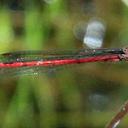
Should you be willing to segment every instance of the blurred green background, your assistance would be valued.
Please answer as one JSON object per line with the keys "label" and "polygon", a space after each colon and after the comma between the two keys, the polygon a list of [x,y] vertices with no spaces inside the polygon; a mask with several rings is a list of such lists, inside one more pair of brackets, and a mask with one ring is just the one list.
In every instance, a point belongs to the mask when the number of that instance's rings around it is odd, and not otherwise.
{"label": "blurred green background", "polygon": [[[127,76],[128,72],[127,67],[127,63],[123,62],[118,63],[93,63],[70,66],[66,66],[59,70],[37,75],[24,75],[17,77],[10,76],[9,78],[0,79],[0,128],[103,128],[117,112],[122,104],[128,99],[128,80]],[[0,0],[0,53],[11,51],[24,50],[35,50],[66,49],[74,49],[83,48],[83,44],[80,33],[76,31],[86,25],[91,18],[99,18],[105,21],[106,25],[106,33],[104,41],[104,47],[123,47],[128,44],[128,7],[120,0],[66,0]],[[125,118],[120,124],[120,128],[128,127],[128,123]]]}

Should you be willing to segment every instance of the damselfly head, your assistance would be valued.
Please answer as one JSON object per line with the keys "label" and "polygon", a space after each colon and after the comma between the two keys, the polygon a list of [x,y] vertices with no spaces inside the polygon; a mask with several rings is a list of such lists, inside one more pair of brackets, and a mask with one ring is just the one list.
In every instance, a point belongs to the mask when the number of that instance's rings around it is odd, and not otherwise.
{"label": "damselfly head", "polygon": [[84,44],[90,48],[100,48],[102,46],[105,33],[106,28],[105,24],[100,20],[94,19],[92,20],[90,20],[87,26],[85,35],[83,40]]}

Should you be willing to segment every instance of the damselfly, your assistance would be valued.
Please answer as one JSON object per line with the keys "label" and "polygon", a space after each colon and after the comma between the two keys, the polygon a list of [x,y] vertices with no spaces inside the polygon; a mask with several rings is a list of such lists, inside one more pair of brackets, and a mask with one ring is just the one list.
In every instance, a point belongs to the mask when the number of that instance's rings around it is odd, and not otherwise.
{"label": "damselfly", "polygon": [[128,59],[128,48],[115,48],[107,49],[103,48],[105,49],[87,49],[75,50],[57,51],[19,51],[7,53],[4,53],[0,55],[0,73],[2,74],[6,73],[6,74],[10,72],[11,73],[16,72],[18,73],[22,71],[25,73],[26,70],[30,70],[34,73],[37,73],[39,70],[44,69],[42,70],[53,69],[59,66],[77,64],[93,62],[106,62],[108,61],[113,62],[117,62]]}

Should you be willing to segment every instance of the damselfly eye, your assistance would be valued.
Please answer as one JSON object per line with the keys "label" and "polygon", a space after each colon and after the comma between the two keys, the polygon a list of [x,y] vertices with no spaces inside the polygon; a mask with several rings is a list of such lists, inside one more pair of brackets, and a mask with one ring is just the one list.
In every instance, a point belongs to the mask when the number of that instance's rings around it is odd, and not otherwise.
{"label": "damselfly eye", "polygon": [[85,44],[90,48],[100,48],[102,46],[105,32],[106,28],[104,23],[103,23],[99,20],[91,20],[88,24],[87,26],[85,35],[83,40],[84,44]]}

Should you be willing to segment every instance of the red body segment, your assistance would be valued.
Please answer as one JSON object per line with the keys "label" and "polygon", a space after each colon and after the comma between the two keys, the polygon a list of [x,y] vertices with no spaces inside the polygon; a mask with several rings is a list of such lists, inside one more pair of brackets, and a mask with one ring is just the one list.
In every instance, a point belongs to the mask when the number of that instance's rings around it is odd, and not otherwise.
{"label": "red body segment", "polygon": [[70,59],[70,58],[50,60],[46,60],[42,61],[43,60],[39,61],[41,60],[37,61],[34,61],[20,62],[4,63],[1,62],[0,64],[0,68],[5,68],[9,67],[7,68],[11,67],[9,68],[13,67],[13,68],[17,67],[21,67],[30,66],[28,67],[35,66],[42,66],[46,67],[51,66],[56,66],[69,64],[73,64],[86,63],[90,62],[105,61],[111,61],[115,62],[120,61],[120,58],[118,54],[117,55],[115,54],[113,55],[104,55],[96,56],[81,58],[74,58]]}

